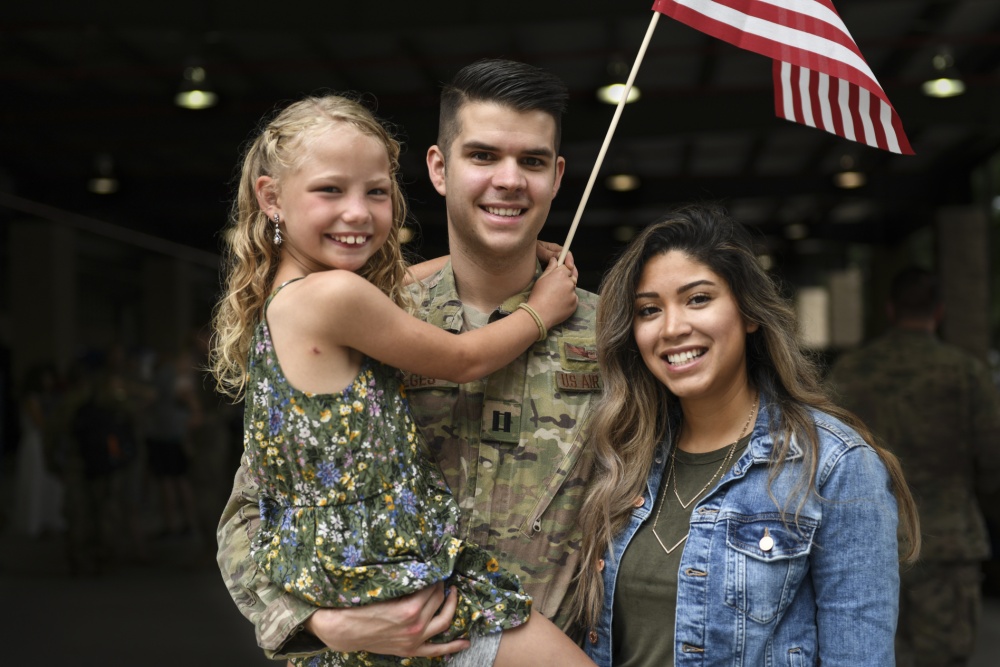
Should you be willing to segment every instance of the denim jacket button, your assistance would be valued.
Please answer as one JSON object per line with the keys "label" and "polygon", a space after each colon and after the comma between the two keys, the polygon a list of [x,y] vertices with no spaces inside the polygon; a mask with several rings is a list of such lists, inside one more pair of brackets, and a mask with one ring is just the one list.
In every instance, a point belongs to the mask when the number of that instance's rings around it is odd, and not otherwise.
{"label": "denim jacket button", "polygon": [[764,536],[760,539],[759,544],[760,549],[765,552],[769,552],[773,548],[774,544],[774,540],[769,534],[768,528],[765,528],[765,532]]}
{"label": "denim jacket button", "polygon": [[591,630],[588,637],[590,642],[593,644],[596,644],[598,640],[598,634],[595,630]]}
{"label": "denim jacket button", "polygon": [[644,498],[641,496],[636,496],[636,497],[633,502],[633,506],[637,508],[643,507],[644,503]]}

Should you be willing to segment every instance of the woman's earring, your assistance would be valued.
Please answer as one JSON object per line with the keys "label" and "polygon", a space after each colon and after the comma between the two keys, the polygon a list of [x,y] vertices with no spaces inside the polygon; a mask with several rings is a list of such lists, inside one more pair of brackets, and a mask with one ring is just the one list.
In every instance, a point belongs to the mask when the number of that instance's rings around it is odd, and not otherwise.
{"label": "woman's earring", "polygon": [[274,228],[274,234],[273,241],[275,245],[281,245],[282,241],[281,231],[279,225],[280,219],[279,215],[275,213],[273,218],[275,227]]}

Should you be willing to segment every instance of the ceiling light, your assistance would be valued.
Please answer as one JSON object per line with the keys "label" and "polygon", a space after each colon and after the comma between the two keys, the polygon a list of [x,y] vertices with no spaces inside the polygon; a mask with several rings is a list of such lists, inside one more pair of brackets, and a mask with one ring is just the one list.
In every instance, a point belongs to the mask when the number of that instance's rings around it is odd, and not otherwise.
{"label": "ceiling light", "polygon": [[175,98],[175,104],[183,108],[199,110],[215,106],[218,98],[207,82],[205,68],[195,65],[185,69],[180,89]]}
{"label": "ceiling light", "polygon": [[117,179],[114,175],[113,160],[110,155],[101,153],[95,159],[95,165],[96,175],[88,180],[87,188],[91,192],[96,194],[105,195],[112,194],[118,190],[119,184]]}
{"label": "ceiling light", "polygon": [[[602,102],[608,104],[617,105],[622,98],[626,87],[624,83],[614,83],[598,88],[596,97]],[[633,85],[629,90],[626,104],[634,102],[641,98],[641,93],[638,87]]]}
{"label": "ceiling light", "polygon": [[957,96],[965,92],[965,83],[960,77],[953,64],[953,59],[948,49],[940,49],[932,59],[933,74],[922,84],[922,90],[925,95],[937,98],[945,98]]}
{"label": "ceiling light", "polygon": [[[622,57],[615,57],[609,62],[607,84],[598,88],[596,93],[599,100],[604,103],[615,105],[619,104],[625,91],[629,73],[628,67]],[[638,86],[633,85],[627,92],[626,104],[635,102],[642,96]]]}
{"label": "ceiling light", "polygon": [[807,225],[803,223],[795,223],[788,225],[784,228],[784,232],[787,239],[792,240],[801,240],[807,238],[809,234],[809,229]]}
{"label": "ceiling light", "polygon": [[837,187],[844,189],[853,189],[863,187],[866,183],[866,176],[863,172],[850,170],[838,172],[834,176],[834,182]]}
{"label": "ceiling light", "polygon": [[865,173],[855,168],[855,161],[853,157],[845,154],[841,157],[840,162],[841,170],[834,175],[833,179],[836,186],[843,189],[853,189],[862,187],[866,184],[867,178]]}
{"label": "ceiling light", "polygon": [[613,228],[613,238],[620,243],[626,243],[632,240],[636,236],[637,232],[636,228],[630,225],[620,225]]}
{"label": "ceiling light", "polygon": [[637,189],[641,183],[637,175],[629,173],[620,173],[609,175],[605,180],[605,186],[610,190],[617,192],[627,192]]}

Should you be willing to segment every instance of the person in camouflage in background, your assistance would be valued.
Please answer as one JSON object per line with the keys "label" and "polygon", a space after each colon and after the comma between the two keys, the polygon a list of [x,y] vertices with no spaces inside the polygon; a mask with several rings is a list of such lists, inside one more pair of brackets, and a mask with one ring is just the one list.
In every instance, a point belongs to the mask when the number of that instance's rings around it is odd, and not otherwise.
{"label": "person in camouflage in background", "polygon": [[896,636],[898,667],[955,667],[966,665],[973,651],[981,606],[981,563],[990,557],[988,535],[977,496],[1000,488],[1000,399],[985,365],[960,349],[939,341],[934,335],[943,313],[934,275],[918,268],[907,268],[893,278],[888,309],[893,326],[885,335],[859,350],[843,355],[835,364],[829,377],[844,406],[859,415],[901,462],[919,509],[923,537],[920,561],[901,573],[900,613]]}
{"label": "person in camouflage in background", "polygon": [[[404,380],[413,413],[425,443],[440,466],[462,510],[459,536],[492,551],[505,567],[517,574],[537,609],[563,627],[563,602],[576,569],[580,536],[575,522],[591,463],[582,448],[584,420],[601,387],[594,335],[597,296],[578,289],[578,311],[513,363],[481,380],[461,385],[409,374]],[[568,95],[565,85],[555,76],[524,63],[487,59],[463,68],[442,92],[438,143],[428,150],[427,161],[432,183],[446,201],[451,259],[416,290],[419,317],[453,332],[474,329],[514,311],[524,301],[541,269],[536,258],[537,239],[559,187],[566,162],[558,155],[561,119]],[[249,539],[258,526],[257,489],[242,464],[218,530],[220,568],[234,601],[255,626],[258,643],[272,659],[305,654],[327,648],[408,656],[437,656],[466,647],[468,642],[425,643],[449,625],[456,595],[445,596],[441,584],[400,599],[353,608],[317,610],[277,588],[258,571],[249,555]]]}

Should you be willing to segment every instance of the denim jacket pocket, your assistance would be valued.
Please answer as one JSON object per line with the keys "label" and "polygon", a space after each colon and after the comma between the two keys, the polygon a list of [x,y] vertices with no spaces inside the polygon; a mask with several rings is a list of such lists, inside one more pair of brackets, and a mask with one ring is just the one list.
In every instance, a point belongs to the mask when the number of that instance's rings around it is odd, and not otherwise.
{"label": "denim jacket pocket", "polygon": [[783,521],[779,513],[752,515],[735,515],[723,520],[726,525],[726,571],[725,592],[727,605],[742,612],[756,622],[767,623],[782,613],[793,598],[807,570],[808,559],[817,525],[815,520],[800,516],[797,523],[792,516]]}

